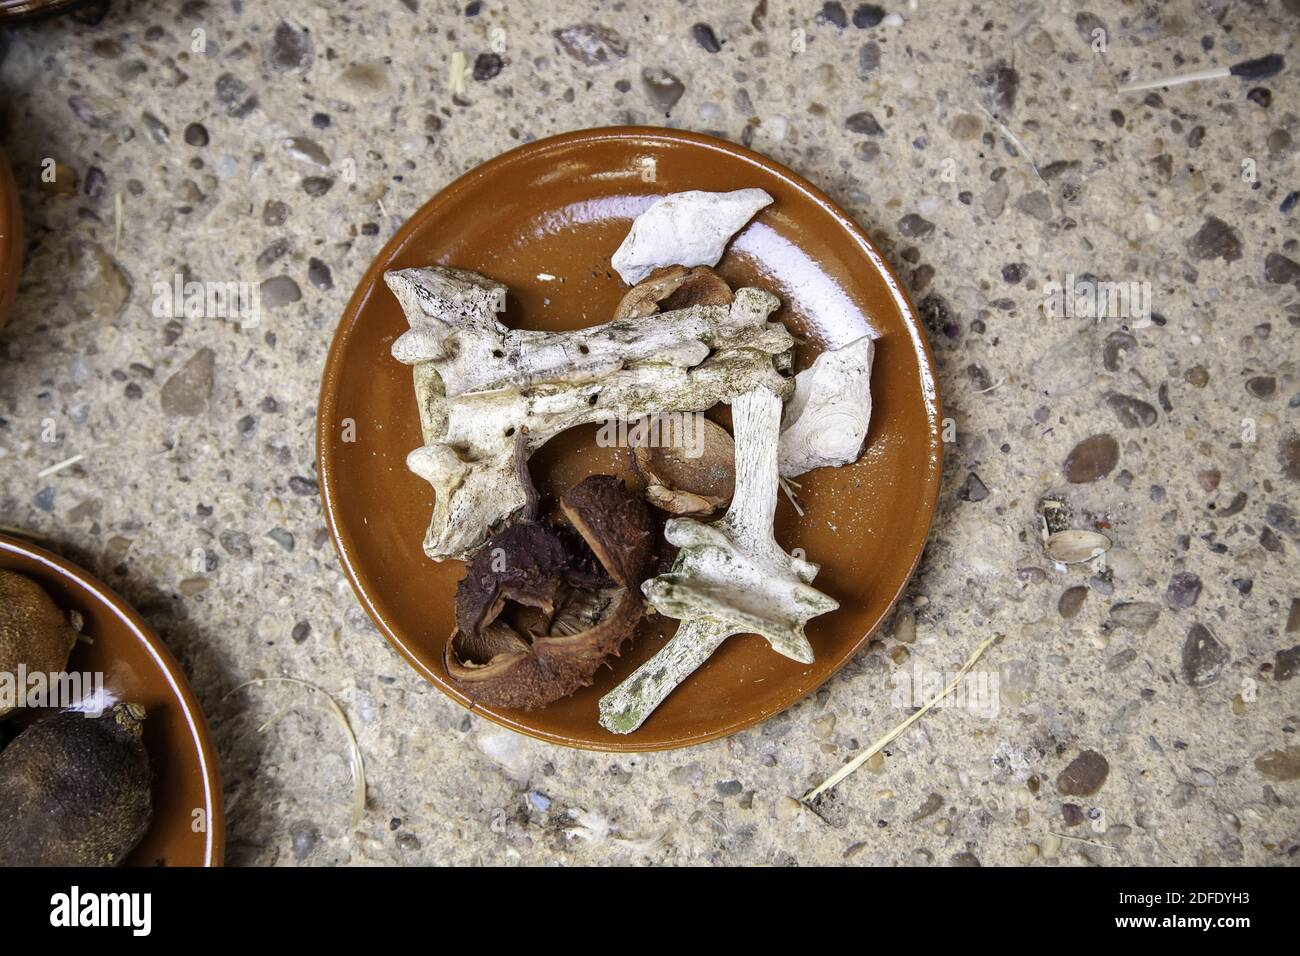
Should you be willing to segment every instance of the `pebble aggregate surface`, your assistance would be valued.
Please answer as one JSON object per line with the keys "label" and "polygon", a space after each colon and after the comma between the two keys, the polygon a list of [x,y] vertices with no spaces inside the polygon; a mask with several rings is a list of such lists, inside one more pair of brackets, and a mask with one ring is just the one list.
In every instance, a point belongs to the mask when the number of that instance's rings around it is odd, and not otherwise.
{"label": "pebble aggregate surface", "polygon": [[[11,322],[0,334],[0,524],[29,530],[118,589],[148,619],[179,658],[209,717],[225,779],[229,864],[590,863],[943,865],[1292,864],[1300,859],[1300,252],[1297,226],[1300,2],[884,3],[374,2],[118,1],[0,32],[0,129],[23,196],[28,256]],[[468,714],[405,666],[358,606],[326,536],[315,472],[314,406],[329,339],[357,279],[401,222],[451,179],[513,146],[567,130],[630,123],[698,130],[751,146],[810,178],[859,219],[900,274],[926,323],[944,398],[946,462],[938,514],[920,569],[875,641],[811,698],[741,734],[690,750],[638,756],[583,753],[540,744]],[[991,634],[1004,635],[971,672],[976,695],[932,711],[811,809],[796,799],[909,714],[924,674],[951,673]],[[178,277],[258,286],[261,322],[159,316],[154,287]],[[352,827],[347,746],[337,725],[313,695],[229,690],[267,675],[304,678],[328,690],[345,709],[367,763],[367,811]],[[1282,74],[1120,94],[1122,82],[1234,63],[1271,52],[1288,57]],[[1148,307],[1129,315],[1053,311],[1053,289],[1133,283]],[[1044,533],[1099,531],[1111,544],[1097,559],[1065,564],[1047,554]]]}

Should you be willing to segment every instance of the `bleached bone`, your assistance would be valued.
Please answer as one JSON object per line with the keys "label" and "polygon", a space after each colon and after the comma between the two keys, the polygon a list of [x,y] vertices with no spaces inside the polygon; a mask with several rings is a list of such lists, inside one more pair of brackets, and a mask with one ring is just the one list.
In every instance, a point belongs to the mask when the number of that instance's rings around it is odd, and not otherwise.
{"label": "bleached bone", "polygon": [[863,336],[841,348],[821,353],[810,367],[795,376],[795,390],[783,413],[778,455],[780,475],[791,479],[818,467],[837,467],[858,460],[870,425],[871,407],[870,379],[875,343],[871,336]]}
{"label": "bleached bone", "polygon": [[794,385],[775,368],[787,361],[794,341],[780,323],[766,321],[779,300],[760,289],[739,289],[731,306],[700,306],[563,333],[507,329],[495,316],[505,301],[506,287],[473,273],[435,267],[386,272],[385,279],[404,309],[411,328],[392,345],[393,356],[412,366],[425,445],[408,455],[407,467],[431,483],[436,493],[433,518],[424,543],[425,552],[436,560],[463,556],[483,542],[495,527],[528,506],[532,489],[525,470],[528,457],[554,435],[577,425],[613,419],[631,420],[662,411],[702,411],[759,385],[788,396]]}
{"label": "bleached bone", "polygon": [[701,265],[712,266],[718,263],[729,241],[758,211],[773,202],[772,197],[762,189],[749,188],[727,192],[686,191],[667,195],[658,199],[636,218],[628,234],[611,259],[611,263],[626,283],[634,286],[657,268],[672,265],[694,266]]}
{"label": "bleached bone", "polygon": [[784,552],[774,539],[773,526],[778,492],[777,447],[782,402],[780,396],[760,386],[731,401],[736,451],[736,484],[732,504],[724,517],[711,525],[685,518],[667,521],[665,538],[680,548],[671,571],[645,582],[641,588],[656,611],[681,620],[678,630],[664,648],[600,701],[600,723],[609,731],[625,734],[636,730],[651,712],[732,634],[756,633],[766,638],[775,651],[804,664],[813,662],[813,651],[804,634],[806,620],[838,608],[838,602],[810,586],[819,566]]}

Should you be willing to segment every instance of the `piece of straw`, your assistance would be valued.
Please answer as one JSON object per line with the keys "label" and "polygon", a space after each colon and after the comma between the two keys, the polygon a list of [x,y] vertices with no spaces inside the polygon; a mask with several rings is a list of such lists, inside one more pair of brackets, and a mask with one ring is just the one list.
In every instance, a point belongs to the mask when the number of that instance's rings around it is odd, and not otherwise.
{"label": "piece of straw", "polygon": [[[246,687],[276,682],[291,683],[322,693],[336,719],[344,731],[349,744],[350,754],[350,767],[353,783],[352,824],[354,828],[359,825],[364,812],[366,790],[363,758],[358,742],[342,708],[327,691],[314,684],[300,679],[288,677],[271,677],[245,681],[234,688],[223,697],[223,701]],[[263,732],[288,712],[282,710],[259,727],[259,732]]]}
{"label": "piece of straw", "polygon": [[962,666],[949,684],[923,706],[820,784],[804,795],[801,802],[810,803],[853,773],[869,759],[898,737],[937,703],[951,693],[989,647],[1001,641],[1003,635],[994,635],[981,643]]}
{"label": "piece of straw", "polygon": [[38,532],[14,526],[0,524],[0,532],[14,536],[36,541],[48,541],[49,537]]}

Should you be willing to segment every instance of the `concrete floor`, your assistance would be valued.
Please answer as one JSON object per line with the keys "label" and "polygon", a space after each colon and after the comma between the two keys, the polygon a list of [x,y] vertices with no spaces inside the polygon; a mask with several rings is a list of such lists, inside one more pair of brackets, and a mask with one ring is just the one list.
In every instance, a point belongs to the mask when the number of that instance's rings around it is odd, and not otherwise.
{"label": "concrete floor", "polygon": [[[1287,864],[1300,846],[1300,682],[1293,679],[1299,657],[1300,271],[1296,223],[1300,2],[1045,3],[731,4],[386,0],[347,4],[116,1],[107,15],[27,25],[0,39],[0,117],[29,218],[29,261],[12,322],[0,337],[0,522],[37,531],[129,597],[175,649],[207,711],[221,751],[231,864],[437,863]],[[923,566],[881,638],[810,699],[749,732],[687,751],[632,757],[571,752],[523,739],[467,714],[408,669],[371,626],[340,571],[314,494],[314,400],[331,332],[357,278],[403,219],[452,178],[518,143],[571,129],[618,123],[669,124],[747,142],[825,188],[876,236],[928,319],[949,421],[945,488]],[[811,812],[792,800],[908,714],[902,689],[919,672],[950,671],[990,634],[1005,635],[973,672],[996,706],[936,708]],[[239,681],[263,675],[302,676],[330,690],[346,709],[367,762],[368,811],[350,827],[347,753],[337,725],[311,699],[260,736],[254,730],[287,700],[222,696]],[[150,288],[175,275],[263,283],[264,322],[255,334],[224,322],[156,319]],[[1150,317],[1045,315],[1050,286],[1071,276],[1150,290]],[[1282,75],[1120,95],[1118,82],[1241,61],[1272,51],[1292,58]],[[1040,515],[1055,527],[1101,530],[1114,544],[1103,561],[1063,566],[1044,553]],[[449,91],[449,62],[460,51],[474,71],[459,101]],[[77,453],[84,463],[41,480],[39,470]],[[44,159],[68,167],[42,186]],[[60,439],[40,441],[50,418]]]}

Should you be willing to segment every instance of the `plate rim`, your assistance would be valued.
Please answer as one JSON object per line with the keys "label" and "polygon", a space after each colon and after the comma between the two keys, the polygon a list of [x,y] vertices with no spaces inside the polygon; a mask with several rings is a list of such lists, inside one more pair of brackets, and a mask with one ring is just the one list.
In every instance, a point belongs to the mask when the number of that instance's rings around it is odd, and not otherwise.
{"label": "plate rim", "polygon": [[112,589],[87,571],[65,558],[27,540],[0,533],[0,554],[11,553],[35,561],[51,572],[71,582],[111,612],[148,650],[179,700],[197,750],[209,815],[204,867],[222,867],[224,863],[226,837],[225,828],[224,795],[218,762],[205,715],[177,660],[156,633],[132,607]]}
{"label": "plate rim", "polygon": [[0,146],[0,225],[8,228],[0,231],[0,331],[4,328],[10,317],[14,304],[23,263],[25,239],[21,202],[15,178],[5,150]]}
{"label": "plate rim", "polygon": [[[703,133],[650,126],[612,126],[574,130],[527,142],[494,156],[454,178],[408,216],[367,265],[337,323],[323,369],[317,407],[317,472],[323,512],[332,544],[354,594],[383,637],[426,681],[464,708],[510,730],[552,744],[597,753],[644,753],[680,749],[718,740],[754,726],[786,710],[825,684],[859,652],[889,617],[918,568],[933,527],[942,480],[944,449],[941,431],[942,398],[932,352],[918,312],[890,264],[852,216],[814,184],[781,163],[745,147]],[[929,432],[930,455],[923,501],[926,532],[906,572],[876,624],[865,631],[841,653],[839,661],[817,683],[782,696],[777,705],[701,733],[652,744],[638,743],[635,733],[606,743],[541,730],[487,710],[443,683],[409,648],[378,612],[357,573],[337,524],[333,487],[335,472],[329,422],[335,418],[337,387],[346,346],[361,311],[381,284],[372,275],[380,261],[390,261],[401,253],[425,220],[486,176],[528,155],[577,144],[646,139],[660,139],[669,149],[679,144],[705,148],[757,167],[792,186],[829,215],[847,233],[885,281],[909,335],[913,353],[917,355]]]}

